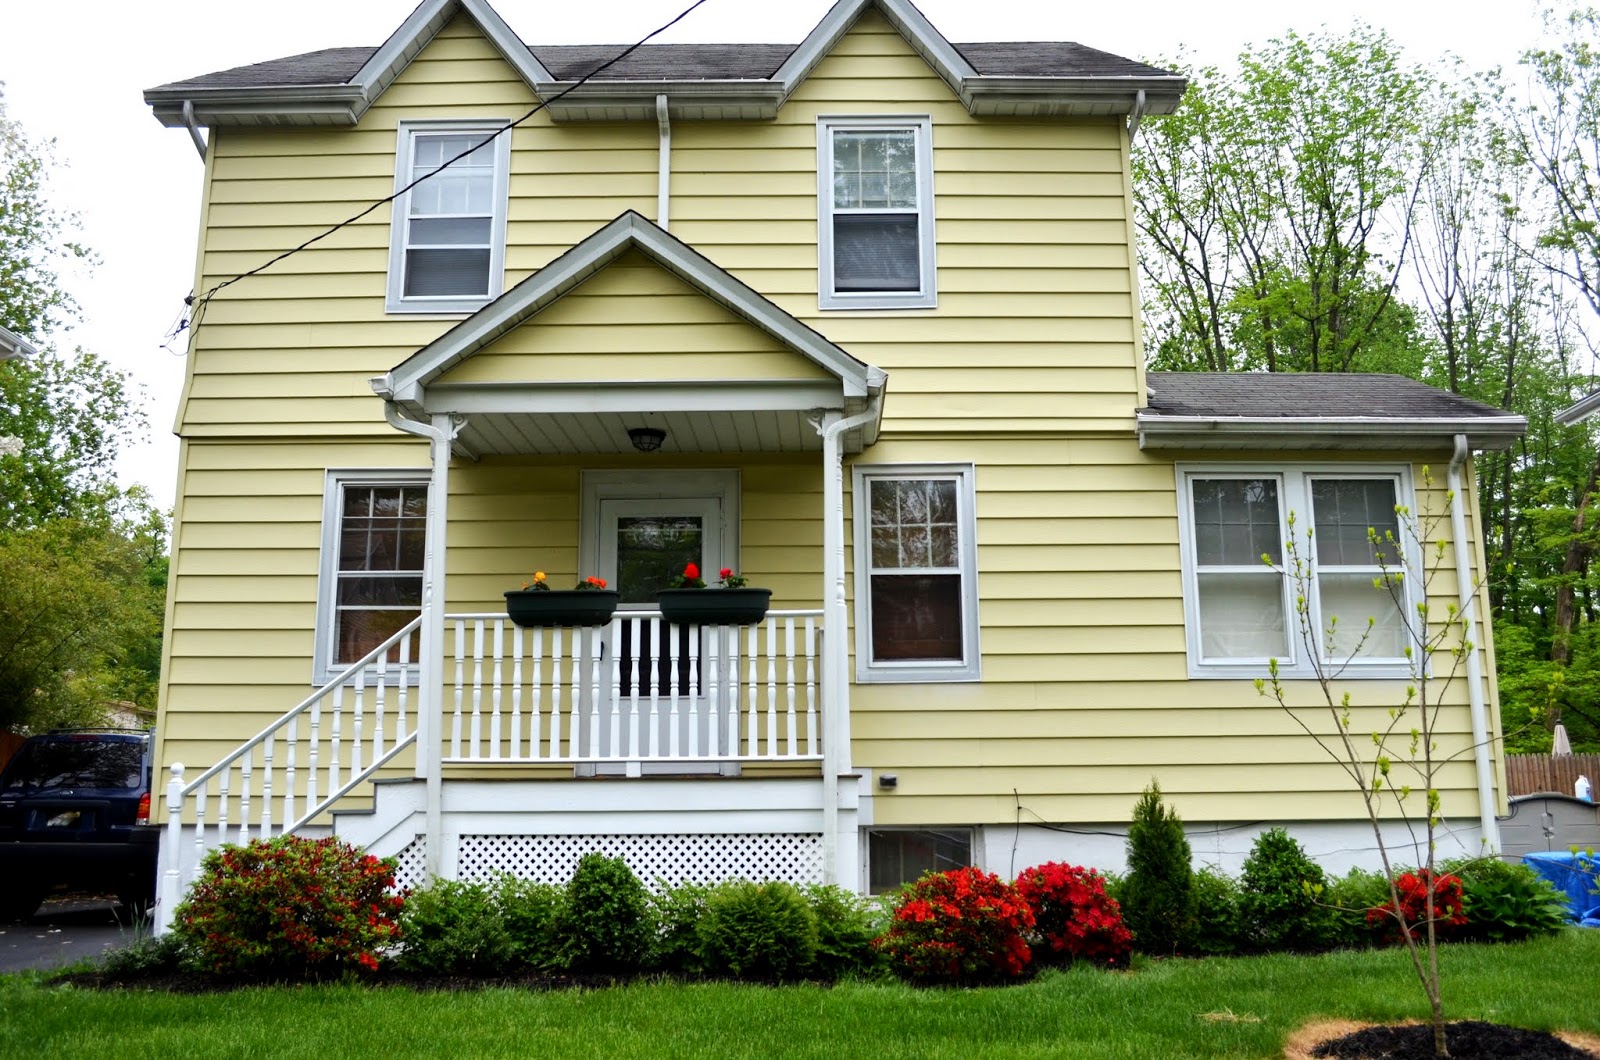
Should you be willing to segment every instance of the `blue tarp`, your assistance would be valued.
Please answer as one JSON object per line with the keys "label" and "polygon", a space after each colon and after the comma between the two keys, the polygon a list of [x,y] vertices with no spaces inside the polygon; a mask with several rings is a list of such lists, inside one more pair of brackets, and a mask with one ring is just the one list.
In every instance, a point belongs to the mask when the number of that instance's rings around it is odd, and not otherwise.
{"label": "blue tarp", "polygon": [[1560,852],[1524,854],[1523,861],[1567,896],[1570,917],[1582,926],[1600,928],[1600,879],[1600,858],[1582,853]]}

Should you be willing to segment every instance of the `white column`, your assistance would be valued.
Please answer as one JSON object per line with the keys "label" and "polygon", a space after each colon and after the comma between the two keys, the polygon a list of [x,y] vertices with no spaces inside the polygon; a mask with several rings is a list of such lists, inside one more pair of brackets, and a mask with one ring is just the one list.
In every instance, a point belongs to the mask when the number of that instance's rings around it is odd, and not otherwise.
{"label": "white column", "polygon": [[443,848],[442,808],[441,715],[443,700],[443,649],[445,637],[448,490],[451,443],[459,428],[449,415],[434,414],[429,434],[431,466],[423,595],[420,655],[421,701],[417,716],[418,745],[415,764],[426,785],[425,840],[425,862],[428,878],[437,878],[447,868]]}

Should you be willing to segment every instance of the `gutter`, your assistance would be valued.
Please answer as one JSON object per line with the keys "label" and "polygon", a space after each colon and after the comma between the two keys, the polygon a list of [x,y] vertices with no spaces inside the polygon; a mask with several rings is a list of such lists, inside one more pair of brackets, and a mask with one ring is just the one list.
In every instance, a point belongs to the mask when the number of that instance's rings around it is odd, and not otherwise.
{"label": "gutter", "polygon": [[[1496,855],[1501,848],[1495,805],[1486,708],[1483,686],[1482,646],[1474,641],[1467,655],[1467,678],[1480,818],[1485,854]],[[1469,454],[1468,441],[1466,434],[1456,434],[1454,442],[1455,448],[1448,470],[1447,485],[1452,497],[1450,512],[1454,545],[1463,637],[1471,639],[1474,627],[1473,618],[1478,589],[1472,572],[1472,549],[1467,540],[1462,483],[1462,469]]]}
{"label": "gutter", "polygon": [[3,327],[0,327],[0,363],[14,358],[25,360],[36,357],[39,353],[38,348],[21,336]]}
{"label": "gutter", "polygon": [[1396,419],[1376,416],[1299,418],[1152,414],[1145,410],[1136,410],[1135,419],[1141,448],[1175,448],[1220,446],[1228,442],[1269,442],[1275,437],[1296,441],[1329,436],[1360,440],[1376,448],[1405,448],[1431,436],[1439,440],[1457,435],[1471,435],[1477,448],[1498,449],[1511,445],[1526,432],[1527,418],[1518,415]]}
{"label": "gutter", "polygon": [[1134,107],[1128,118],[1128,132],[1130,144],[1135,139],[1142,119],[1146,110],[1146,93],[1144,89],[1139,89],[1136,94]]}

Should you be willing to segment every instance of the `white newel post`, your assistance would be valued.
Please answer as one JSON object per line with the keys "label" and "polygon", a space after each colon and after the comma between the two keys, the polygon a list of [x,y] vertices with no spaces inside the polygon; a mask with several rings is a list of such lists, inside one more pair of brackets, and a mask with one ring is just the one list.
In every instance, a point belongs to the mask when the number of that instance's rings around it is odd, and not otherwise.
{"label": "white newel post", "polygon": [[155,912],[154,935],[164,935],[172,926],[175,908],[181,899],[181,828],[183,801],[183,783],[184,765],[175,762],[171,767],[171,775],[166,794],[167,825],[160,856],[160,888]]}

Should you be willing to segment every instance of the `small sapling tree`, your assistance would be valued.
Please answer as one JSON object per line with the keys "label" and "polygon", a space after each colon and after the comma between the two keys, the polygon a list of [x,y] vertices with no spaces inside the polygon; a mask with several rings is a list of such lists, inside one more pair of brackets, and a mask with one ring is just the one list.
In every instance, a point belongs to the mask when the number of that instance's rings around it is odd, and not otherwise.
{"label": "small sapling tree", "polygon": [[[1380,573],[1372,579],[1374,615],[1355,633],[1317,605],[1319,545],[1312,525],[1297,535],[1295,513],[1290,512],[1282,566],[1263,554],[1263,561],[1289,579],[1300,642],[1309,661],[1317,691],[1307,706],[1280,676],[1278,660],[1269,660],[1269,676],[1256,682],[1258,693],[1273,700],[1337,762],[1359,792],[1388,883],[1389,901],[1382,909],[1393,920],[1429,1003],[1436,1056],[1448,1056],[1438,957],[1440,926],[1455,912],[1437,903],[1436,836],[1441,820],[1440,772],[1452,759],[1475,748],[1446,752],[1441,746],[1446,692],[1477,648],[1472,621],[1452,602],[1440,616],[1431,605],[1433,583],[1446,566],[1447,542],[1437,534],[1458,498],[1447,490],[1443,512],[1421,518],[1399,503],[1385,526],[1366,529],[1371,561]],[[1372,650],[1381,638],[1398,650],[1408,676],[1399,702],[1385,707],[1356,706],[1341,683],[1352,667],[1392,652]],[[1403,822],[1422,857],[1419,888],[1404,885],[1382,828],[1386,817]],[[1427,468],[1421,469],[1424,494],[1433,483]],[[1371,723],[1370,740],[1358,735]]]}

